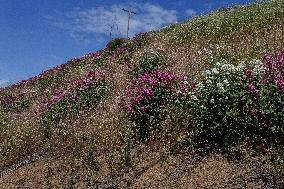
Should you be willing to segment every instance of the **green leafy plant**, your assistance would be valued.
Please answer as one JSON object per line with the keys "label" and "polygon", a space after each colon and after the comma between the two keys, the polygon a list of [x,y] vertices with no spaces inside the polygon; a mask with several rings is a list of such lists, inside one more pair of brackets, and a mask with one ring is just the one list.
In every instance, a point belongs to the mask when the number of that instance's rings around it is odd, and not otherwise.
{"label": "green leafy plant", "polygon": [[246,66],[242,64],[235,66],[224,61],[225,62],[218,62],[214,68],[210,70],[206,70],[204,73],[204,80],[198,84],[195,94],[192,97],[192,102],[191,107],[196,126],[197,132],[199,136],[199,141],[207,143],[214,142],[218,145],[222,145],[226,146],[231,145],[245,139],[247,133],[245,128],[254,126],[253,117],[249,110],[253,109],[255,104],[251,95],[247,89],[248,84],[245,73]]}
{"label": "green leafy plant", "polygon": [[142,57],[139,62],[137,66],[132,70],[131,74],[137,77],[138,76],[143,74],[147,72],[151,72],[159,68],[159,66],[163,65],[166,59],[167,58],[163,55],[158,53],[150,53],[152,54],[147,54]]}
{"label": "green leafy plant", "polygon": [[117,50],[124,45],[127,41],[127,39],[123,38],[116,38],[114,39],[107,44],[107,48],[111,51],[115,51]]}
{"label": "green leafy plant", "polygon": [[283,95],[284,91],[283,76],[283,67],[284,53],[281,53],[278,63],[271,57],[265,59],[266,65],[258,60],[253,60],[247,64],[243,62],[237,65],[231,64],[225,61],[220,61],[210,70],[205,70],[203,74],[203,80],[196,85],[196,90],[190,94],[190,106],[192,117],[195,124],[194,132],[198,144],[206,145],[213,144],[226,149],[231,146],[237,145],[243,141],[249,141],[254,144],[263,144],[268,145],[277,144],[283,142],[284,133],[283,124],[284,108],[283,104],[284,102]]}
{"label": "green leafy plant", "polygon": [[266,123],[269,127],[264,129],[270,132],[270,140],[277,140],[273,142],[275,142],[284,144],[284,118],[283,120],[284,112],[284,51],[282,51],[277,58],[269,54],[264,57],[265,63],[266,61],[265,67],[265,71],[264,76],[261,87],[261,94],[259,102],[261,106],[261,110],[266,119]]}

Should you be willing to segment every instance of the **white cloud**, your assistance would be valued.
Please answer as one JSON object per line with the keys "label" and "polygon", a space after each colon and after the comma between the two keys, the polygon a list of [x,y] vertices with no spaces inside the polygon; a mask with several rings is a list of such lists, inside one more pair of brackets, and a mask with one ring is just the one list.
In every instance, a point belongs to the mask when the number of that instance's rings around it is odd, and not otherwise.
{"label": "white cloud", "polygon": [[[98,34],[106,36],[109,36],[110,28],[112,25],[112,33],[118,36],[125,36],[126,34],[128,18],[128,14],[121,9],[131,5],[120,4],[122,5],[112,5],[110,8],[100,7],[89,9],[78,9],[68,15],[67,19],[61,25],[66,27],[68,24],[68,29],[71,33],[74,38],[79,38],[88,34]],[[177,15],[176,11],[172,10],[168,10],[161,7],[162,6],[155,5],[148,3],[143,4],[132,4],[131,9],[138,13],[131,17],[129,36],[131,37],[140,32],[148,31],[157,29],[162,27],[162,26],[177,22]]]}
{"label": "white cloud", "polygon": [[196,11],[192,9],[188,9],[187,11],[186,9],[186,15],[190,17],[195,16],[197,15],[197,11]]}

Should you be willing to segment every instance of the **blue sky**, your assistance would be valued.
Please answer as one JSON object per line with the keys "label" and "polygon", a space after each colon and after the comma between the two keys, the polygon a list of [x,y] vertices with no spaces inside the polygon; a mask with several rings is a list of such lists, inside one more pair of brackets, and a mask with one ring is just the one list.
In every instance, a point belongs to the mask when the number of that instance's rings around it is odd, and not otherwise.
{"label": "blue sky", "polygon": [[87,53],[97,51],[105,46],[109,38],[109,31],[112,25],[112,33],[116,36],[125,36],[127,20],[127,15],[121,10],[122,8],[131,9],[139,13],[132,18],[130,34],[132,36],[136,33],[144,31],[154,30],[170,24],[186,20],[195,15],[198,16],[222,7],[227,7],[233,4],[241,4],[255,2],[252,0],[147,0],[0,0],[0,86],[2,86],[28,78],[38,74],[45,70],[64,63],[68,60],[75,57],[81,56]]}

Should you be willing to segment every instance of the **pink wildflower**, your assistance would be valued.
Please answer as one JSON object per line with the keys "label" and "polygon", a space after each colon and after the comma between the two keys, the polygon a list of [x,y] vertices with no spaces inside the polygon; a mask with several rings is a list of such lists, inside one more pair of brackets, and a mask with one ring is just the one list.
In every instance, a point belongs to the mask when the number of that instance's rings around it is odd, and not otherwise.
{"label": "pink wildflower", "polygon": [[248,78],[252,78],[253,74],[253,72],[251,68],[249,68],[245,71],[247,72],[245,73]]}
{"label": "pink wildflower", "polygon": [[132,106],[130,105],[128,105],[127,108],[128,108],[128,112],[131,113],[135,113],[135,112]]}
{"label": "pink wildflower", "polygon": [[249,91],[251,94],[259,95],[260,92],[255,85],[251,83],[251,84],[248,85]]}

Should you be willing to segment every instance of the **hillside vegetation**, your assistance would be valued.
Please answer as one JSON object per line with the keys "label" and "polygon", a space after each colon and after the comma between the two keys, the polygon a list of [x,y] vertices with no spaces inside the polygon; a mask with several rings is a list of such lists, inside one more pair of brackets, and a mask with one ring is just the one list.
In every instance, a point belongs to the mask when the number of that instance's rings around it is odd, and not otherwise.
{"label": "hillside vegetation", "polygon": [[284,188],[284,53],[284,0],[272,0],[244,6],[236,6],[219,10],[204,16],[194,18],[183,23],[171,25],[165,29],[139,34],[130,40],[120,38],[114,39],[102,50],[68,61],[67,63],[46,71],[39,75],[0,90],[0,188]]}

